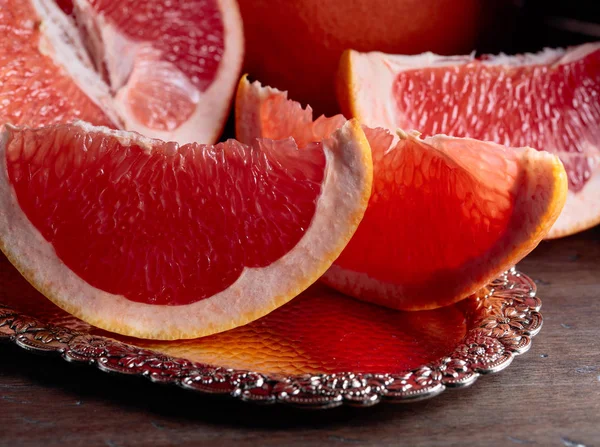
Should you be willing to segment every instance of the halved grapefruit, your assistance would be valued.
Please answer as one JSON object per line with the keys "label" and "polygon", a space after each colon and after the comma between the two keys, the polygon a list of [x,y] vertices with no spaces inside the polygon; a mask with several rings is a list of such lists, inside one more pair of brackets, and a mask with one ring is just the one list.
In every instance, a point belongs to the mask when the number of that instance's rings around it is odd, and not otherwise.
{"label": "halved grapefruit", "polygon": [[166,339],[193,338],[226,330],[259,318],[299,294],[325,272],[352,236],[364,214],[372,186],[371,153],[363,132],[355,121],[350,121],[334,134],[299,151],[293,140],[255,140],[249,147],[232,140],[214,146],[194,144],[182,145],[146,138],[137,133],[112,130],[83,123],[32,128],[6,126],[0,138],[0,248],[28,280],[57,305],[89,323],[114,332],[143,338]]}
{"label": "halved grapefruit", "polygon": [[82,119],[95,124],[138,131],[148,136],[183,143],[198,141],[211,143],[217,140],[224,125],[241,66],[243,49],[242,25],[235,0],[122,0],[75,0],[71,2],[48,0],[0,0],[0,28],[3,32],[0,48],[0,123],[6,123],[36,126]]}
{"label": "halved grapefruit", "polygon": [[343,112],[348,116],[358,117],[365,125],[392,128],[416,129],[428,136],[440,133],[495,142],[509,146],[529,146],[559,155],[569,175],[569,193],[564,210],[549,234],[549,238],[565,236],[591,227],[600,222],[600,43],[590,43],[567,49],[547,49],[537,54],[485,56],[479,60],[469,56],[441,56],[430,53],[413,56],[406,56],[348,51],[341,58],[337,85],[338,95]]}
{"label": "halved grapefruit", "polygon": [[[509,148],[493,143],[441,135],[420,139],[418,134],[399,131],[398,139],[382,128],[373,129],[364,127],[373,155],[373,192],[364,218],[352,240],[323,278],[326,283],[347,294],[394,308],[408,310],[432,309],[455,302],[475,292],[503,271],[515,264],[531,251],[547,233],[564,205],[567,192],[567,176],[560,160],[552,154],[528,148]],[[287,99],[287,93],[271,88],[264,88],[257,82],[250,84],[245,77],[239,83],[236,101],[236,130],[241,141],[250,142],[259,137],[279,138],[281,133],[293,136],[301,147],[328,135],[346,121],[342,116],[312,120],[312,110]]]}

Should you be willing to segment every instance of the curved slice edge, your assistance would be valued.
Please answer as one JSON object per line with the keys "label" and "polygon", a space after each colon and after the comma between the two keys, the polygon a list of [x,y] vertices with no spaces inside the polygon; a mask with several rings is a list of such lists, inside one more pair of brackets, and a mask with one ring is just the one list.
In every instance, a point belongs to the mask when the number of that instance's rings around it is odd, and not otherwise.
{"label": "curved slice edge", "polygon": [[[8,178],[6,148],[14,128],[6,125],[0,137],[0,235],[0,248],[9,260],[34,287],[64,310],[99,328],[129,336],[165,340],[197,338],[240,326],[263,316],[292,299],[312,284],[328,269],[352,237],[365,212],[371,192],[372,178],[372,164],[370,147],[358,122],[352,119],[330,138],[322,141],[326,159],[326,171],[321,195],[318,200],[314,218],[302,239],[292,250],[269,266],[262,268],[246,268],[236,282],[226,289],[210,298],[185,306],[156,306],[129,301],[122,296],[108,293],[93,287],[79,277],[62,262],[51,245],[31,223],[20,208],[15,192]],[[137,136],[131,133],[112,131],[124,142]],[[85,130],[92,128],[103,131],[109,130],[78,123]],[[140,136],[142,145],[151,141]]]}
{"label": "curved slice edge", "polygon": [[[425,142],[439,149],[443,148],[444,142],[448,140],[471,142],[475,144],[483,144],[518,152],[522,161],[527,178],[524,191],[520,191],[516,198],[515,209],[528,216],[534,208],[531,200],[537,196],[541,188],[550,190],[549,198],[544,203],[545,207],[541,213],[537,214],[537,223],[533,231],[529,233],[530,237],[516,246],[512,252],[512,259],[505,259],[506,267],[501,268],[492,276],[496,276],[518,262],[536,247],[543,238],[549,233],[561,214],[566,204],[568,195],[568,183],[567,174],[559,157],[547,151],[541,151],[530,147],[510,148],[491,142],[483,142],[469,138],[457,138],[444,135],[438,135],[424,139]],[[484,177],[480,181],[485,182]],[[533,205],[537,205],[534,201]]]}
{"label": "curved slice edge", "polygon": [[[338,102],[345,117],[357,118],[365,125],[369,127],[381,127],[391,129],[395,129],[398,122],[397,116],[398,112],[394,101],[389,100],[395,78],[399,72],[410,69],[426,67],[437,67],[468,63],[474,60],[474,55],[442,56],[429,52],[416,55],[396,55],[379,52],[361,52],[353,50],[347,50],[341,55],[336,78],[336,91]],[[369,109],[369,117],[361,112]]]}
{"label": "curved slice edge", "polygon": [[[263,86],[257,81],[250,83],[245,75],[240,81],[236,99],[236,116],[237,136],[247,142],[256,137],[271,136],[264,133],[263,122],[261,118],[261,106],[270,99],[277,97],[287,100],[286,104],[277,110],[286,117],[285,109],[289,103],[294,103],[297,110],[301,110],[299,104],[287,99],[287,93],[267,86]],[[359,294],[377,290],[377,295],[390,297],[390,307],[394,307],[394,296],[397,292],[397,285],[384,286],[381,281],[375,279],[364,273],[349,270],[334,264],[323,277],[324,282],[349,294],[354,294],[351,290],[363,290]],[[492,143],[487,143],[476,140],[438,135],[432,140],[428,139],[424,141],[435,146],[444,146],[441,142],[445,139],[472,142],[477,145],[489,144],[501,150],[505,150],[531,154],[534,160],[539,159],[551,158],[554,168],[559,176],[563,173],[560,161],[554,156],[544,152],[539,154],[532,148],[508,148]],[[548,225],[546,221],[555,221],[557,210],[564,204],[564,184],[556,188],[557,196],[549,200],[556,205],[554,210],[548,209],[547,214],[539,218],[546,224],[531,236],[536,241],[534,245],[524,249],[526,253],[514,257],[522,257],[534,247],[540,240],[539,235],[548,231]],[[387,141],[381,141],[381,146],[370,135],[368,128],[364,128],[370,140],[375,160],[394,148],[397,140]],[[398,130],[406,138],[414,138],[417,133]],[[352,52],[347,50],[342,60],[347,64]],[[451,157],[454,163],[463,164],[459,157]],[[444,149],[439,147],[440,155],[449,156]],[[350,70],[346,70],[345,74],[350,80],[352,75]],[[479,178],[478,181],[485,182],[486,178]],[[435,303],[431,308],[440,307]],[[308,116],[310,122],[312,126],[312,117]],[[339,284],[346,285],[340,288]],[[427,58],[433,57],[427,54]]]}
{"label": "curved slice edge", "polygon": [[339,114],[329,117],[322,115],[317,118],[313,118],[313,111],[309,104],[304,107],[299,103],[288,98],[288,93],[269,86],[264,86],[258,81],[250,82],[245,75],[239,80],[235,103],[235,123],[237,139],[243,143],[248,144],[256,138],[263,138],[280,139],[292,137],[300,148],[327,137],[341,127],[348,120]]}
{"label": "curved slice edge", "polygon": [[255,138],[262,138],[262,125],[260,117],[260,107],[252,107],[252,104],[261,104],[272,96],[283,96],[284,100],[288,98],[287,92],[268,86],[263,86],[258,81],[250,82],[248,78],[248,74],[243,74],[239,80],[237,87],[234,107],[235,119],[235,131],[236,139],[242,143],[247,144]]}
{"label": "curved slice edge", "polygon": [[[487,257],[480,259],[480,263],[496,265],[485,273],[485,277],[475,278],[472,286],[457,294],[452,301],[445,300],[439,301],[431,300],[427,306],[411,306],[401,294],[398,284],[385,282],[372,277],[368,273],[354,271],[334,264],[321,279],[324,283],[344,293],[378,304],[401,310],[417,311],[434,309],[460,301],[478,290],[492,279],[520,261],[536,247],[550,230],[563,209],[567,197],[568,185],[567,175],[559,158],[553,154],[527,147],[522,148],[510,148],[521,159],[526,178],[521,182],[524,188],[517,193],[514,214],[530,215],[533,209],[531,200],[542,191],[549,190],[548,199],[538,205],[543,206],[529,230],[521,235],[521,239],[516,238],[503,240],[488,253]],[[440,135],[420,139],[417,132],[397,131],[402,138],[410,138],[428,144],[461,165],[461,161],[444,149],[444,143],[448,141],[456,142],[463,141],[479,145],[483,144],[508,150],[509,149],[495,143],[483,142],[468,138],[459,138]],[[515,221],[512,226],[523,226],[522,221]]]}

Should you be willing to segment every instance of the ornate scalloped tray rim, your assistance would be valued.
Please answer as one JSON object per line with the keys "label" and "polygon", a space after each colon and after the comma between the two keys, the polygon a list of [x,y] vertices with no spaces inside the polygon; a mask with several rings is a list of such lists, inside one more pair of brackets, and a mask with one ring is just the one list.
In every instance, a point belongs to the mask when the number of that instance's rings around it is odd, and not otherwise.
{"label": "ornate scalloped tray rim", "polygon": [[332,408],[344,404],[364,407],[374,405],[381,401],[396,402],[410,402],[430,398],[439,394],[447,388],[471,386],[481,374],[494,373],[506,368],[516,356],[530,349],[531,339],[542,327],[541,302],[536,295],[536,286],[529,277],[512,268],[490,284],[486,295],[478,299],[472,327],[461,342],[450,355],[430,364],[399,374],[340,373],[315,375],[279,376],[224,368],[171,357],[108,338],[75,331],[64,327],[49,325],[0,304],[0,340],[8,340],[25,349],[40,353],[56,353],[69,362],[89,363],[106,372],[144,376],[157,383],[175,384],[185,389],[209,394],[228,395],[245,401],[268,404],[281,403],[304,408]]}

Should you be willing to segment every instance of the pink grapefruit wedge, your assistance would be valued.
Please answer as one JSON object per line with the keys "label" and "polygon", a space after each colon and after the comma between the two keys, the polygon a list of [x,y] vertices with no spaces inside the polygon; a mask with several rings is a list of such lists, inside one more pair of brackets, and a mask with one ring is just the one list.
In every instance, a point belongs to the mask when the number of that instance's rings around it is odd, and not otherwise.
{"label": "pink grapefruit wedge", "polygon": [[293,140],[255,140],[249,147],[232,140],[214,146],[194,144],[180,145],[147,138],[133,132],[115,131],[81,122],[36,128],[6,126],[0,137],[0,247],[7,257],[34,286],[63,309],[95,326],[125,335],[157,339],[193,338],[219,332],[253,321],[292,299],[316,280],[329,268],[355,232],[366,208],[371,189],[372,175],[371,153],[363,132],[357,123],[352,120],[330,136],[299,151]]}
{"label": "pink grapefruit wedge", "polygon": [[569,192],[564,210],[547,237],[552,238],[569,235],[600,223],[600,43],[590,43],[566,49],[547,49],[537,54],[485,56],[479,59],[469,56],[440,56],[429,52],[415,56],[391,55],[377,52],[367,53],[348,51],[341,58],[337,83],[338,96],[344,114],[359,118],[364,124],[374,127],[416,129],[426,137],[439,133],[490,141],[510,146],[529,146],[554,153],[561,158],[569,177]]}

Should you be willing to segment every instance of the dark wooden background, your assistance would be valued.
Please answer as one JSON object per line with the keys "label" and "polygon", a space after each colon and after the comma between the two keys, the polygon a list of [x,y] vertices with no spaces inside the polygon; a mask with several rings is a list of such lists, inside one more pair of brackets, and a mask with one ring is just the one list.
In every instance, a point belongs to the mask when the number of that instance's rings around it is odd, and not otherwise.
{"label": "dark wooden background", "polygon": [[302,411],[284,407],[264,407],[227,400],[211,399],[175,388],[155,385],[140,379],[109,376],[92,368],[67,364],[60,359],[41,357],[21,351],[11,345],[0,345],[0,445],[95,446],[117,447],[159,445],[210,446],[354,445],[409,446],[457,445],[461,446],[516,445],[579,447],[600,446],[600,226],[592,230],[561,240],[544,242],[518,267],[537,280],[543,304],[544,327],[529,352],[518,358],[503,372],[481,378],[472,388],[448,391],[430,401],[401,405],[382,404],[368,409],[344,408],[314,412]]}

